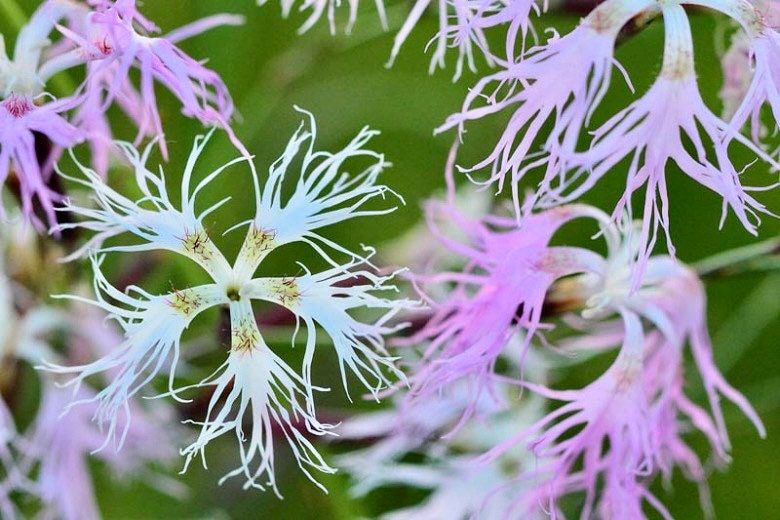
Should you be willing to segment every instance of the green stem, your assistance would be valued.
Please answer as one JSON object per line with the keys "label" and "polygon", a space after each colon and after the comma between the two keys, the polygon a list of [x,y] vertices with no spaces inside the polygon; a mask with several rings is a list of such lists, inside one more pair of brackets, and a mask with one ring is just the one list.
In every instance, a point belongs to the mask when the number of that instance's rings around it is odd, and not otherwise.
{"label": "green stem", "polygon": [[754,272],[762,272],[780,270],[780,236],[765,241],[719,253],[696,263],[694,267],[701,277],[717,277]]}

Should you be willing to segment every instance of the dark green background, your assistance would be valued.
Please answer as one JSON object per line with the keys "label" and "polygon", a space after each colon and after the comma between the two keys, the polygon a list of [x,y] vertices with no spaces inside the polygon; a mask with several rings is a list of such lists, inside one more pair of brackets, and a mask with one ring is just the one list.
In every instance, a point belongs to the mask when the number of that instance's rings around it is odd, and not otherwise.
{"label": "dark green background", "polygon": [[[434,137],[431,130],[457,109],[475,76],[467,74],[457,83],[451,82],[453,57],[449,56],[449,69],[429,76],[423,46],[436,29],[436,16],[429,12],[414,31],[392,70],[384,67],[394,34],[411,2],[390,5],[391,32],[383,32],[367,1],[351,36],[331,36],[324,21],[306,35],[295,35],[303,16],[282,20],[276,1],[260,8],[252,0],[230,1],[147,1],[143,11],[166,31],[216,11],[238,12],[247,16],[245,27],[219,28],[181,45],[195,58],[206,58],[230,88],[242,119],[234,127],[255,158],[261,175],[280,152],[301,118],[291,109],[294,103],[315,113],[319,126],[318,147],[333,150],[345,144],[364,124],[383,131],[372,144],[394,164],[383,180],[406,198],[407,204],[391,216],[336,226],[328,235],[352,247],[364,242],[380,247],[420,219],[420,203],[443,186],[442,168],[453,134]],[[780,379],[776,373],[780,356],[777,346],[780,275],[746,275],[709,282],[710,320],[718,360],[731,382],[750,398],[766,422],[769,438],[761,442],[746,419],[729,412],[734,461],[726,473],[715,472],[710,480],[715,510],[721,519],[777,518],[777,486]],[[284,501],[256,491],[243,492],[238,478],[218,488],[216,481],[238,460],[233,436],[209,446],[209,473],[195,464],[184,478],[192,493],[181,503],[153,491],[141,483],[128,486],[113,481],[105,468],[95,465],[100,506],[106,518],[352,518],[399,506],[409,493],[384,493],[362,502],[348,498],[345,476],[322,478],[331,491],[327,497],[298,474],[281,445],[278,451],[278,476]],[[670,167],[668,174],[673,232],[680,259],[692,261],[754,240],[731,217],[719,232],[720,200]],[[628,70],[639,92],[646,90],[659,68],[663,31],[660,21],[620,46],[616,56]],[[700,86],[706,101],[719,110],[717,95],[722,80],[714,48],[717,17],[699,12],[692,14]],[[237,168],[214,185],[205,198],[214,201],[229,193],[234,199],[207,222],[215,235],[254,212],[246,169]],[[202,130],[197,123],[182,117],[172,97],[158,89],[172,159],[165,169],[174,191],[193,136]],[[143,285],[147,290],[167,291],[172,283],[179,287],[201,278],[198,269],[166,255]],[[677,519],[701,518],[695,487],[677,476],[670,491],[656,489]],[[462,149],[462,164],[472,163],[491,147],[502,126],[500,117],[472,126]],[[215,334],[215,316],[211,314],[198,321],[189,334],[214,343],[215,355],[199,360],[204,371],[217,365],[223,353]],[[617,170],[587,197],[589,201],[609,211],[621,191],[624,176]],[[616,75],[611,92],[596,116],[601,119],[627,104],[632,95]],[[236,155],[224,135],[217,136],[207,151],[201,172]],[[317,266],[305,250],[294,248],[271,259],[269,270],[291,273],[293,259],[303,258]],[[314,380],[339,388],[336,364],[321,353]],[[578,21],[575,15],[546,15],[538,27],[550,25],[567,32]],[[746,176],[748,183],[767,184],[774,178],[758,163]],[[347,406],[338,392],[320,399],[322,409]],[[231,255],[240,246],[240,232],[218,240]],[[768,217],[762,227],[760,239],[778,235],[778,221]],[[758,195],[772,209],[780,212],[780,195],[777,191]],[[583,242],[583,231],[572,226],[565,232],[566,239]],[[0,27],[10,45],[14,31],[8,20],[0,20]],[[118,136],[128,138],[134,134],[117,117]],[[132,259],[114,259],[111,269],[118,273]],[[743,151],[733,156],[739,165],[748,162],[751,156]],[[123,184],[124,171],[112,172],[112,183]],[[38,2],[26,1],[22,4],[29,13]],[[285,353],[296,364],[300,352]],[[705,448],[701,438],[693,444]]]}

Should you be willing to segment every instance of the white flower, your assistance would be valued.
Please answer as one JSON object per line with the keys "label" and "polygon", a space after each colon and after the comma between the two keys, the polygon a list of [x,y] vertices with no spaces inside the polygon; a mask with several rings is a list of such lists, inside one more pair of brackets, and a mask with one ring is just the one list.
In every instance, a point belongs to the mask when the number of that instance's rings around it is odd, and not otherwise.
{"label": "white flower", "polygon": [[[63,208],[85,219],[60,228],[79,227],[96,232],[90,241],[72,256],[91,254],[95,275],[96,305],[108,311],[124,330],[126,340],[117,350],[90,364],[78,367],[48,366],[51,371],[77,374],[68,384],[77,385],[92,374],[116,371],[109,385],[91,400],[99,401],[96,420],[108,429],[109,439],[118,435],[119,415],[129,413],[126,402],[166,367],[170,367],[168,395],[177,396],[173,383],[182,334],[196,316],[210,307],[228,305],[231,318],[231,348],[226,361],[212,375],[192,387],[215,387],[198,439],[184,450],[186,468],[211,440],[233,430],[240,443],[240,466],[225,477],[243,474],[248,488],[269,486],[278,494],[274,474],[272,428],[282,431],[302,470],[314,481],[309,469],[333,473],[299,427],[316,436],[328,433],[330,428],[315,419],[313,391],[319,389],[310,381],[318,325],[331,337],[346,385],[347,368],[374,394],[390,384],[388,375],[401,376],[384,349],[384,337],[399,328],[387,321],[413,302],[384,298],[381,293],[396,289],[387,283],[392,276],[380,276],[357,267],[369,261],[320,235],[319,228],[360,216],[385,214],[395,208],[367,210],[364,203],[392,192],[375,181],[386,163],[382,155],[363,148],[375,133],[364,128],[344,150],[334,154],[314,150],[315,128],[313,115],[302,111],[308,117],[290,141],[283,155],[270,168],[268,180],[261,186],[252,167],[258,210],[251,221],[241,250],[232,267],[204,229],[203,218],[227,201],[223,200],[199,212],[195,210],[197,194],[229,166],[245,159],[239,158],[206,175],[193,190],[191,183],[196,162],[209,138],[198,137],[183,174],[181,202],[175,205],[167,192],[163,172],[154,173],[146,167],[152,144],[141,154],[127,143],[119,143],[133,167],[142,198],[134,202],[108,187],[95,172],[79,164],[86,179],[81,181],[95,194],[96,209],[69,203]],[[214,282],[157,296],[133,286],[123,293],[110,284],[99,269],[103,253],[161,250],[177,252],[202,266]],[[302,374],[287,365],[264,341],[252,311],[252,300],[268,301],[287,307],[306,325],[307,337]],[[269,252],[292,241],[308,243],[334,267],[323,272],[294,277],[254,278],[255,271]],[[293,195],[283,197],[282,188],[293,160],[298,160],[303,149],[301,169]],[[352,176],[344,172],[344,162],[355,157],[371,159],[371,166]],[[362,307],[379,311],[380,317],[374,323],[363,323],[349,313]],[[348,253],[351,259],[341,266],[325,250]],[[132,244],[116,240],[128,233],[136,237]],[[244,424],[249,424],[252,431],[244,435]]]}

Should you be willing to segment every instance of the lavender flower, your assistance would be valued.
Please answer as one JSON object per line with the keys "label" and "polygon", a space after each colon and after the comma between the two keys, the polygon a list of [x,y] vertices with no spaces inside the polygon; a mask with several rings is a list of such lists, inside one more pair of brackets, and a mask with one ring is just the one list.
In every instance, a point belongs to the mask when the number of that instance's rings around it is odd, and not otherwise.
{"label": "lavender flower", "polygon": [[40,228],[44,227],[43,222],[34,213],[33,201],[37,200],[49,225],[56,222],[54,207],[57,196],[46,184],[47,174],[42,169],[36,157],[34,132],[39,132],[58,145],[65,147],[73,146],[82,139],[81,133],[60,115],[74,105],[71,101],[52,102],[42,106],[36,106],[30,97],[11,95],[0,103],[0,184],[4,184],[13,168],[19,180],[21,201],[23,214]]}
{"label": "lavender flower", "polygon": [[[518,494],[533,490],[530,486],[514,483],[516,469],[535,465],[531,452],[519,445],[486,464],[475,464],[474,459],[487,449],[511,437],[521,427],[530,425],[543,416],[542,398],[520,399],[517,387],[506,383],[498,384],[495,393],[481,394],[472,422],[454,435],[452,429],[466,409],[471,405],[473,388],[465,381],[458,381],[430,399],[408,402],[403,394],[396,394],[393,409],[360,414],[346,421],[337,431],[342,440],[373,443],[368,447],[359,448],[340,456],[335,461],[353,477],[352,495],[361,496],[375,489],[390,486],[406,486],[430,490],[430,495],[420,503],[388,512],[380,517],[384,519],[443,518],[464,519],[478,517],[501,518],[514,514]],[[541,359],[534,358],[527,364],[534,380],[540,381],[544,376],[545,365]],[[503,360],[513,366],[516,360],[512,355],[518,352],[522,342],[515,336]],[[422,464],[406,460],[411,453],[423,458]],[[536,497],[530,492],[526,497],[531,504]],[[542,518],[541,513],[528,518]]]}
{"label": "lavender flower", "polygon": [[[430,206],[429,221],[433,232],[448,249],[464,257],[467,268],[462,272],[443,272],[421,278],[426,287],[452,282],[456,286],[443,301],[433,303],[434,314],[422,329],[400,343],[411,345],[427,340],[425,359],[413,377],[413,394],[425,399],[455,381],[467,377],[475,382],[476,394],[490,387],[495,364],[510,339],[519,330],[525,330],[522,358],[535,334],[541,331],[543,306],[548,292],[556,280],[581,272],[598,272],[604,261],[597,255],[587,250],[561,246],[550,246],[550,241],[557,230],[571,220],[584,217],[597,220],[607,229],[606,234],[613,244],[616,240],[607,227],[609,218],[597,210],[586,206],[563,207],[531,216],[521,229],[517,229],[513,220],[495,217],[479,221],[469,221],[447,206]],[[458,223],[468,238],[465,244],[440,235],[436,222],[437,212],[447,219]]]}
{"label": "lavender flower", "polygon": [[[727,2],[706,0],[702,0],[695,3],[724,13],[738,23],[744,31],[753,68],[753,74],[749,85],[739,106],[735,111],[731,123],[739,128],[751,119],[752,139],[758,143],[760,127],[759,110],[765,103],[770,106],[776,125],[780,117],[780,97],[778,93],[780,78],[777,73],[777,68],[780,63],[780,34],[776,29],[780,17],[774,8],[765,6],[763,9],[745,0],[732,0]],[[760,1],[755,4],[766,5]]]}
{"label": "lavender flower", "polygon": [[[125,479],[129,476],[142,477],[162,490],[178,489],[167,480],[146,469],[149,464],[170,464],[176,455],[171,427],[171,410],[157,407],[149,411],[133,403],[134,419],[128,426],[128,439],[124,451],[101,450],[106,438],[92,420],[95,407],[79,407],[62,415],[73,398],[71,390],[57,386],[51,379],[44,379],[40,409],[28,438],[24,442],[24,456],[29,460],[38,461],[38,474],[33,487],[45,505],[43,516],[71,520],[100,518],[88,462],[92,452],[107,465],[116,477]],[[95,393],[91,388],[82,385],[75,398],[86,401],[91,400]]]}
{"label": "lavender flower", "polygon": [[[500,62],[513,61],[517,39],[524,40],[530,28],[530,16],[532,11],[538,14],[540,9],[534,0],[439,0],[437,4],[439,21],[439,31],[428,45],[435,43],[429,69],[431,73],[438,67],[444,68],[447,51],[452,48],[457,49],[458,56],[453,80],[459,79],[465,67],[476,73],[475,51],[483,56],[488,65],[492,66]],[[412,31],[433,0],[417,0],[395,38],[388,65],[392,64]],[[506,58],[500,58],[490,51],[486,35],[487,30],[507,24]]]}
{"label": "lavender flower", "polygon": [[[724,209],[731,208],[746,230],[755,235],[760,213],[768,213],[767,209],[746,192],[740,183],[739,173],[728,156],[728,138],[733,137],[769,162],[774,162],[757,147],[729,129],[728,125],[711,112],[703,102],[698,90],[693,62],[693,50],[689,23],[682,6],[664,6],[662,10],[666,29],[666,46],[664,62],[659,79],[643,97],[594,131],[594,142],[588,151],[574,155],[572,162],[578,165],[578,169],[565,185],[548,191],[541,201],[543,205],[575,200],[624,158],[633,152],[625,192],[618,203],[613,216],[617,219],[632,215],[630,198],[641,185],[646,186],[640,256],[645,259],[651,255],[659,225],[666,232],[669,251],[675,251],[669,235],[668,201],[665,173],[667,163],[672,159],[685,174],[716,193],[723,199]],[[574,180],[582,177],[586,179],[568,194],[563,194]],[[704,146],[707,139],[714,149],[714,159],[708,159]],[[689,140],[695,144],[695,153],[688,152],[684,143]]]}
{"label": "lavender flower", "polygon": [[[134,110],[139,116],[139,139],[146,134],[161,135],[163,131],[154,90],[154,82],[162,84],[180,100],[183,115],[199,119],[204,125],[217,125],[227,130],[234,141],[238,143],[228,124],[233,112],[233,104],[226,87],[218,75],[180,50],[175,43],[221,25],[237,25],[244,22],[239,16],[221,15],[212,16],[179,28],[163,37],[152,37],[147,33],[160,31],[137,12],[134,1],[123,1],[115,3],[102,2],[96,12],[90,14],[80,32],[62,28],[62,32],[77,46],[68,53],[98,62],[96,66],[88,68],[87,89],[105,90],[104,109],[117,97],[127,92],[127,75],[134,64],[140,72],[140,95],[135,99],[143,104]],[[162,149],[167,157],[167,151],[163,142]]]}
{"label": "lavender flower", "polygon": [[[550,163],[542,187],[549,183],[562,168],[562,162],[568,154],[574,151],[583,126],[608,89],[614,61],[613,52],[616,36],[627,21],[651,6],[651,2],[640,0],[612,0],[603,3],[587,16],[575,30],[562,37],[554,36],[544,45],[533,47],[520,58],[506,64],[504,69],[480,79],[464,100],[462,111],[449,117],[436,131],[440,132],[456,126],[462,134],[466,122],[482,118],[505,110],[514,109],[512,116],[492,153],[482,161],[465,171],[471,172],[490,166],[492,171],[487,182],[503,185],[508,174],[512,183],[515,207],[518,214],[521,210],[517,184],[531,168]],[[551,155],[540,158],[531,148],[546,121],[554,121],[554,126],[545,141],[545,149]],[[560,70],[567,70],[567,75],[559,75]]]}
{"label": "lavender flower", "polygon": [[[380,276],[358,267],[368,260],[318,234],[321,227],[361,216],[382,215],[394,209],[365,209],[366,202],[393,193],[376,181],[385,164],[383,156],[364,147],[375,133],[364,128],[343,150],[333,154],[313,149],[316,132],[313,116],[305,112],[309,120],[292,137],[283,155],[270,167],[268,179],[261,188],[253,170],[252,178],[257,190],[257,214],[249,222],[244,244],[231,267],[203,227],[203,219],[227,201],[223,200],[196,214],[196,196],[228,167],[246,159],[241,157],[212,172],[192,188],[192,174],[209,137],[198,137],[183,175],[180,207],[169,198],[162,172],[156,174],[145,167],[152,145],[141,154],[127,143],[119,143],[135,170],[136,182],[144,197],[135,203],[108,187],[95,172],[79,164],[86,179],[80,181],[96,194],[97,209],[68,204],[65,209],[85,218],[82,222],[63,225],[59,228],[82,227],[96,232],[93,238],[75,254],[164,250],[174,251],[202,266],[213,282],[156,296],[134,286],[126,294],[113,287],[100,271],[100,256],[92,256],[97,300],[92,303],[109,312],[125,332],[125,343],[96,362],[77,367],[49,366],[54,372],[78,374],[69,384],[76,386],[92,375],[116,370],[117,374],[101,392],[86,401],[97,406],[96,419],[121,446],[128,431],[120,417],[129,415],[128,402],[169,362],[169,395],[180,399],[173,383],[182,333],[203,310],[220,305],[229,306],[232,344],[227,359],[213,374],[191,388],[214,388],[197,440],[181,452],[186,456],[185,470],[211,440],[233,431],[239,441],[241,465],[224,478],[243,474],[247,487],[276,489],[272,427],[281,429],[304,474],[316,483],[311,471],[333,472],[306,435],[329,435],[331,427],[316,419],[311,374],[318,326],[331,338],[346,383],[347,368],[375,395],[390,383],[387,374],[402,377],[384,348],[384,337],[400,328],[387,322],[400,311],[411,306],[411,301],[387,299],[381,295],[396,288],[388,283],[393,276]],[[290,309],[307,327],[307,339],[301,375],[267,345],[252,313],[252,300],[270,301]],[[278,278],[254,278],[256,271],[269,252],[292,242],[306,242],[334,266],[322,272]],[[293,195],[282,197],[282,189],[292,161],[300,158],[303,162]],[[369,159],[373,164],[357,175],[344,174],[345,163],[356,158]],[[350,315],[357,308],[373,309],[382,316],[374,323],[364,323]],[[130,233],[140,239],[140,243],[107,245],[106,240]],[[344,264],[336,263],[324,248],[349,254],[353,258]],[[251,424],[251,434],[244,437],[243,422]]]}

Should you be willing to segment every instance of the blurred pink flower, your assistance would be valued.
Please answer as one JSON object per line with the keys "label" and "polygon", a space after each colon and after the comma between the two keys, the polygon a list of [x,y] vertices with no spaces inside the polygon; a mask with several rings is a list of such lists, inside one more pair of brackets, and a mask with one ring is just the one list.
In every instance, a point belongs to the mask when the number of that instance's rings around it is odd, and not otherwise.
{"label": "blurred pink flower", "polygon": [[[475,381],[474,400],[476,404],[480,392],[489,387],[494,373],[496,361],[505,349],[510,338],[521,330],[525,337],[518,361],[522,369],[522,359],[535,336],[542,328],[542,311],[548,291],[555,281],[576,273],[598,271],[604,262],[599,255],[585,249],[550,245],[550,241],[557,230],[571,220],[587,217],[603,224],[609,223],[607,216],[592,208],[576,205],[558,208],[527,217],[521,228],[517,229],[513,218],[486,217],[483,221],[469,221],[447,205],[431,205],[428,209],[428,218],[433,233],[447,248],[464,257],[467,266],[463,272],[438,272],[418,279],[425,287],[452,283],[455,287],[442,302],[431,302],[433,314],[423,328],[410,337],[399,341],[402,345],[416,345],[423,341],[429,342],[425,348],[424,359],[411,377],[413,397],[424,400],[453,382],[466,377]],[[437,218],[457,223],[468,238],[467,243],[461,243],[441,234],[438,230]],[[467,407],[464,421],[473,410]]]}
{"label": "blurred pink flower", "polygon": [[101,519],[88,462],[93,455],[107,465],[113,477],[122,480],[142,477],[151,485],[164,492],[173,490],[169,480],[148,470],[149,465],[168,466],[177,456],[171,424],[175,424],[173,414],[154,406],[150,411],[134,402],[131,406],[134,412],[133,421],[128,424],[128,432],[123,451],[102,450],[106,440],[105,435],[92,420],[96,405],[67,409],[73,398],[90,402],[95,391],[84,384],[74,396],[71,390],[59,386],[46,376],[43,380],[42,400],[38,414],[24,443],[23,452],[30,464],[38,464],[37,475],[34,482],[36,492],[45,504],[43,516],[68,520]]}
{"label": "blurred pink flower", "polygon": [[[162,135],[163,130],[154,89],[154,81],[163,85],[180,100],[184,116],[196,118],[206,125],[217,125],[226,130],[233,140],[238,142],[229,125],[233,112],[233,103],[226,87],[217,73],[205,67],[178,48],[175,43],[220,25],[240,25],[244,18],[228,15],[215,15],[184,26],[162,37],[147,36],[147,32],[158,29],[136,12],[134,0],[123,0],[114,4],[106,3],[90,16],[84,35],[64,28],[59,29],[77,44],[82,53],[100,62],[88,70],[87,88],[105,89],[104,111],[119,96],[126,94],[129,70],[133,65],[140,70],[140,96],[134,99],[142,103],[134,112],[139,122],[138,139],[146,135]],[[167,151],[163,143],[163,153],[167,158]],[[83,123],[90,124],[86,118]],[[94,117],[103,117],[98,113]]]}
{"label": "blurred pink flower", "polygon": [[42,134],[56,144],[63,147],[71,147],[82,140],[81,132],[65,120],[61,114],[74,106],[76,101],[72,99],[51,102],[38,106],[31,97],[12,95],[0,102],[0,185],[5,183],[12,170],[18,178],[22,213],[40,229],[44,229],[44,224],[34,212],[33,198],[37,200],[49,225],[56,223],[54,204],[59,196],[46,185],[49,172],[44,171],[36,154],[34,131]]}
{"label": "blurred pink flower", "polygon": [[[451,291],[441,302],[432,302],[433,314],[423,328],[401,345],[422,345],[424,352],[409,378],[413,386],[403,406],[413,409],[439,397],[454,384],[468,384],[470,400],[446,437],[452,437],[474,424],[484,395],[496,395],[495,388],[510,381],[542,398],[558,402],[547,415],[495,444],[480,460],[489,465],[518,445],[530,449],[539,459],[524,468],[508,481],[531,488],[515,494],[513,508],[530,515],[541,509],[561,517],[559,501],[569,494],[584,494],[583,519],[597,513],[606,518],[643,518],[643,502],[647,502],[665,518],[670,515],[648,487],[657,475],[668,479],[675,467],[701,486],[703,506],[709,507],[705,468],[685,439],[691,426],[708,440],[717,461],[727,463],[730,446],[720,402],[722,396],[738,406],[764,437],[764,427],[745,397],[728,384],[715,365],[706,323],[706,294],[695,273],[670,256],[650,257],[638,285],[633,267],[642,250],[641,232],[629,225],[618,228],[608,216],[588,206],[563,206],[527,217],[517,229],[513,220],[490,216],[474,223],[446,205],[429,215],[432,231],[448,248],[466,259],[464,272],[439,272],[414,278],[425,286],[449,283]],[[534,341],[572,359],[617,349],[617,356],[608,369],[593,382],[578,390],[559,389],[527,380],[525,358]],[[605,256],[586,248],[551,245],[552,233],[578,216],[595,220],[607,245]],[[584,309],[579,317],[566,317],[577,335],[550,345],[544,336],[543,306],[567,303]],[[684,394],[690,378],[683,367],[687,344],[711,408],[706,412]],[[436,217],[456,224],[467,238],[464,243],[440,234]],[[509,353],[509,340],[518,334],[523,338],[519,348]],[[510,370],[499,360],[514,360]]]}

